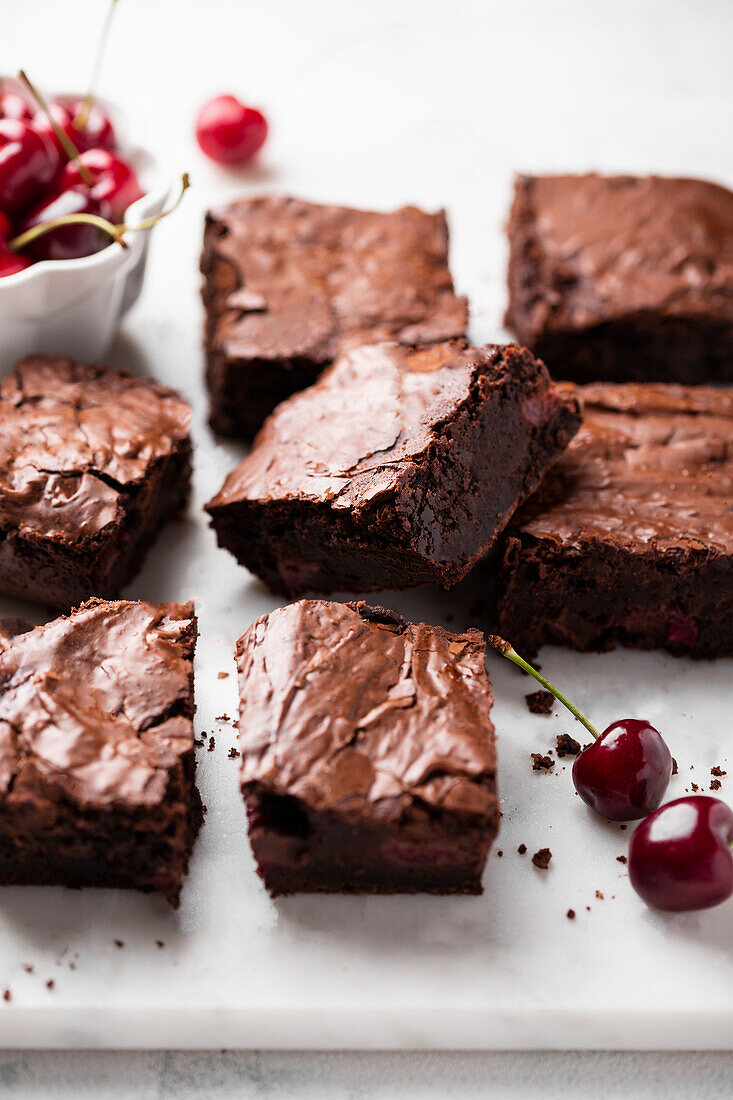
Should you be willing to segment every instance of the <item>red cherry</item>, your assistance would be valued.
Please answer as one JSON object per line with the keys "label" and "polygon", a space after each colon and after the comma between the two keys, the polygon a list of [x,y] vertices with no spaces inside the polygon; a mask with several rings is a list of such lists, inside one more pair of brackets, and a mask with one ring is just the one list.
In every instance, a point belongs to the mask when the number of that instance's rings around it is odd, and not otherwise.
{"label": "red cherry", "polygon": [[0,208],[0,244],[5,243],[10,237],[12,233],[12,223],[8,215],[6,215]]}
{"label": "red cherry", "polygon": [[629,849],[629,873],[631,884],[643,900],[651,907],[668,911],[684,911],[708,908],[723,902],[733,895],[733,810],[719,799],[699,795],[681,798],[665,805],[646,818],[634,832]]}
{"label": "red cherry", "polygon": [[[110,237],[96,226],[84,223],[66,225],[50,231],[30,242],[22,251],[37,261],[73,259],[93,254],[110,244]],[[23,233],[41,224],[57,218],[79,213],[92,214],[110,220],[111,211],[108,204],[94,199],[86,188],[71,188],[54,193],[50,198],[45,198],[26,216],[18,232]]]}
{"label": "red cherry", "polygon": [[246,163],[264,144],[268,131],[267,121],[259,110],[245,106],[233,95],[221,95],[210,100],[202,108],[196,121],[196,135],[199,146],[209,158],[220,164],[239,165]]}
{"label": "red cherry", "polygon": [[610,820],[625,821],[640,819],[659,807],[669,784],[672,768],[672,755],[660,733],[646,721],[635,719],[625,719],[613,723],[595,740],[576,757],[572,771],[573,783],[580,797],[593,809]]}
{"label": "red cherry", "polygon": [[57,98],[51,106],[55,105],[67,111],[70,116],[72,129],[69,136],[80,151],[96,148],[114,150],[118,149],[118,140],[112,121],[103,107],[94,100],[86,113],[85,100],[78,98]]}
{"label": "red cherry", "polygon": [[8,91],[0,94],[0,118],[9,118],[27,121],[33,120],[33,111],[27,100],[17,92]]}
{"label": "red cherry", "polygon": [[33,201],[52,181],[56,171],[56,160],[51,147],[30,123],[15,119],[1,119],[0,124],[0,205],[6,212],[15,213]]}
{"label": "red cherry", "polygon": [[136,173],[130,164],[119,156],[107,149],[90,149],[66,165],[60,177],[60,189],[80,189],[88,186],[83,175],[83,169],[92,176],[94,182],[89,189],[92,197],[98,201],[108,203],[114,221],[122,217],[127,208],[144,194],[140,186]]}
{"label": "red cherry", "polygon": [[0,243],[0,278],[15,274],[31,266],[31,261],[25,257],[9,250]]}
{"label": "red cherry", "polygon": [[543,676],[518,654],[508,642],[495,635],[489,635],[487,641],[504,656],[533,677],[575,716],[593,736],[594,741],[576,757],[573,767],[573,779],[577,792],[588,805],[607,818],[622,821],[639,819],[659,806],[669,783],[672,769],[672,758],[669,749],[658,731],[643,720],[625,719],[613,723],[601,734],[579,710]]}

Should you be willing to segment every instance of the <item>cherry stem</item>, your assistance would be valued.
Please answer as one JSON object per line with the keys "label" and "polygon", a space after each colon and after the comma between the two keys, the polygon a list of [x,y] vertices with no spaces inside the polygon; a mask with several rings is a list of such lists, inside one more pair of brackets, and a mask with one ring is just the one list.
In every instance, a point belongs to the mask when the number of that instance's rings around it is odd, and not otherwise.
{"label": "cherry stem", "polygon": [[146,218],[137,225],[131,226],[124,223],[115,224],[100,216],[87,213],[68,214],[36,225],[9,241],[6,246],[12,252],[20,251],[35,240],[47,233],[56,229],[75,224],[89,224],[109,234],[111,238],[125,249],[129,247],[122,237],[124,233],[146,230],[151,228],[177,208],[190,184],[189,174],[183,173],[180,193],[171,207],[157,215]]}
{"label": "cherry stem", "polygon": [[519,655],[507,641],[496,635],[488,635],[487,640],[490,645],[509,660],[529,674],[544,687],[585,727],[595,740],[599,739],[600,733],[577,707],[559,691],[538,671]]}
{"label": "cherry stem", "polygon": [[89,117],[94,100],[94,90],[97,85],[112,19],[116,8],[117,0],[111,0],[96,51],[89,88],[73,121],[75,125],[82,131],[86,129]]}
{"label": "cherry stem", "polygon": [[32,95],[46,116],[56,136],[70,161],[76,162],[80,176],[88,186],[94,186],[94,177],[85,165],[79,161],[80,153],[72,141],[57,123],[53,117],[46,99],[32,83],[23,70],[19,70],[18,78]]}

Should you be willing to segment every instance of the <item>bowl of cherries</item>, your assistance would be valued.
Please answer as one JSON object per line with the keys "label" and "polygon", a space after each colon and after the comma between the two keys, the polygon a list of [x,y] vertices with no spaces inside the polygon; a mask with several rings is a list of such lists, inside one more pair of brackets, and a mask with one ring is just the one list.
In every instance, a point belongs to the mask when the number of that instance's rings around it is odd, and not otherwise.
{"label": "bowl of cherries", "polygon": [[147,230],[161,217],[169,187],[151,153],[126,144],[121,116],[109,104],[89,95],[58,95],[47,98],[21,73],[18,79],[0,79],[0,324],[3,334],[0,368],[5,368],[24,355],[45,351],[91,361],[104,355],[122,315],[131,307],[141,290],[149,237]]}

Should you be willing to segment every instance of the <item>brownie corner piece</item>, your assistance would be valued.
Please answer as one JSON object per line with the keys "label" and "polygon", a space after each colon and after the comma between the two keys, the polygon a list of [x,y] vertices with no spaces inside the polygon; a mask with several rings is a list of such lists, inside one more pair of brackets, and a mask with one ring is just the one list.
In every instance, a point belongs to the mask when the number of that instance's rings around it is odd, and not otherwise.
{"label": "brownie corner piece", "polygon": [[688,384],[733,381],[733,191],[701,179],[589,175],[519,176],[507,229],[510,247],[508,325],[519,339],[546,360],[554,376],[579,381],[668,381]]}
{"label": "brownie corner piece", "polygon": [[195,782],[193,660],[197,629],[193,604],[168,604],[92,599],[68,615],[31,630],[14,623],[0,631],[0,885],[62,885],[70,887],[118,887],[160,892],[175,907],[203,814]]}
{"label": "brownie corner piece", "polygon": [[182,509],[188,500],[191,468],[190,405],[174,391],[157,382],[60,357],[38,356],[19,361],[12,373],[0,381],[0,591],[65,610],[90,596],[113,597],[135,574],[162,524]]}
{"label": "brownie corner piece", "polygon": [[260,875],[272,896],[297,892],[481,894],[481,875],[499,820],[491,688],[484,667],[484,636],[476,629],[455,635],[438,627],[409,623],[387,609],[314,600],[294,603],[257,619],[236,644],[240,699],[239,734],[242,788],[247,807],[250,842]]}
{"label": "brownie corner piece", "polygon": [[577,401],[555,389],[543,364],[517,345],[471,348],[462,340],[409,350],[394,342],[368,344],[352,341],[314,386],[283,403],[267,421],[250,451],[207,507],[220,544],[273,589],[288,594],[341,591],[364,592],[437,583],[448,587],[458,582],[490,547],[519,503],[535,489],[547,469],[562,452],[580,424]]}
{"label": "brownie corner piece", "polygon": [[533,498],[514,517],[506,538],[499,574],[498,632],[529,655],[545,644],[559,644],[582,650],[608,650],[619,644],[647,649],[663,648],[677,655],[710,658],[733,655],[733,396],[726,390],[668,384],[598,383],[577,388],[585,409],[583,427]]}
{"label": "brownie corner piece", "polygon": [[239,200],[207,214],[201,263],[205,311],[206,380],[210,396],[210,424],[218,434],[252,438],[271,411],[287,396],[313,383],[335,356],[340,339],[356,333],[376,333],[406,344],[434,342],[465,335],[468,317],[467,299],[455,295],[448,264],[448,231],[445,215],[408,207],[384,213],[307,202],[284,196],[267,195]]}

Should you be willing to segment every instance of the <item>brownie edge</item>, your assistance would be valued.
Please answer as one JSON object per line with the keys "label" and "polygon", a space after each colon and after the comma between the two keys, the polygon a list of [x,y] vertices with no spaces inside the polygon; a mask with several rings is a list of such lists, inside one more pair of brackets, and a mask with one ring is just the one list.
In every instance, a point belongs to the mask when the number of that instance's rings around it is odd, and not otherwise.
{"label": "brownie edge", "polygon": [[474,630],[455,635],[438,627],[409,623],[385,608],[304,600],[259,617],[236,643],[240,698],[239,739],[242,789],[247,807],[250,840],[260,876],[273,896],[297,892],[396,893],[481,893],[481,873],[499,821],[491,688],[484,668],[484,636]]}

